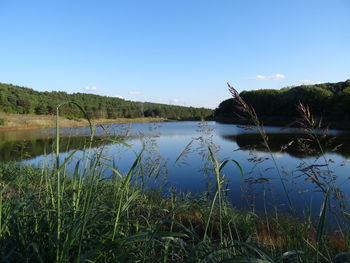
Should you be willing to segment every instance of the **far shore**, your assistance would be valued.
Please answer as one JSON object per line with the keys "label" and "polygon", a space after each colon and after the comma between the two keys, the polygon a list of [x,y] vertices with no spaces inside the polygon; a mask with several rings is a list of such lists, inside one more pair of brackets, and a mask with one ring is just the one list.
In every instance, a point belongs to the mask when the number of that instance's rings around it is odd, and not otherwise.
{"label": "far shore", "polygon": [[[263,126],[273,126],[285,128],[292,127],[296,128],[300,128],[300,122],[299,124],[300,119],[292,119],[285,117],[260,117],[259,119],[261,122]],[[348,121],[321,120],[321,124],[322,123],[321,127],[324,128],[328,129],[345,130],[349,131],[350,129],[350,122]],[[219,117],[221,118],[214,118],[215,121],[221,123],[227,124],[244,125],[255,125],[250,122],[252,121],[235,118],[225,118]]]}
{"label": "far shore", "polygon": [[[52,115],[46,115],[14,114],[0,113],[0,119],[4,119],[5,123],[2,125],[0,125],[0,131],[30,130],[37,129],[56,128],[56,116]],[[137,123],[156,122],[175,121],[164,118],[156,117],[145,117],[143,118],[128,118],[106,119],[95,119],[91,120],[93,125],[111,124],[118,123]],[[64,117],[60,117],[60,127],[64,128],[71,127],[75,127],[88,126],[89,124],[86,119],[69,119]]]}

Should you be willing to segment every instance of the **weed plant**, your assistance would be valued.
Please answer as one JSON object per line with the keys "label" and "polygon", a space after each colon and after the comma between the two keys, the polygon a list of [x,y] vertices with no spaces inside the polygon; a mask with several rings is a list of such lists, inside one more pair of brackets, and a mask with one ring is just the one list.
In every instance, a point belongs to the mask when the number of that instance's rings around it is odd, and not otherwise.
{"label": "weed plant", "polygon": [[2,126],[6,124],[7,123],[7,119],[5,118],[0,118],[0,126]]}

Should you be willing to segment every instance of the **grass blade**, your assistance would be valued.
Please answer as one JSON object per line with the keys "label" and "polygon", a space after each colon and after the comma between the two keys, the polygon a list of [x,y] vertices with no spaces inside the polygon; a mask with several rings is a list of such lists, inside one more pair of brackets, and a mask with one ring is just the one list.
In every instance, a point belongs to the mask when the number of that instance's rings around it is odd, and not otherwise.
{"label": "grass blade", "polygon": [[325,199],[321,208],[320,215],[320,217],[317,229],[317,237],[316,239],[317,243],[320,243],[322,239],[324,232],[326,216],[327,209],[329,200],[330,190],[331,189],[328,189],[325,196]]}

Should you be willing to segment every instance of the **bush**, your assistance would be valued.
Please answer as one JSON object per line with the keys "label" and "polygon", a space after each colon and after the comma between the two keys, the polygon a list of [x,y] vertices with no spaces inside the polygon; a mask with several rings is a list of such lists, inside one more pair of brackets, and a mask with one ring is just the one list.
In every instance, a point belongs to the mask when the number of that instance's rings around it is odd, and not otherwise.
{"label": "bush", "polygon": [[66,117],[68,120],[79,121],[81,121],[81,119],[77,117],[70,115]]}
{"label": "bush", "polygon": [[0,126],[4,126],[7,122],[7,119],[5,118],[0,118]]}

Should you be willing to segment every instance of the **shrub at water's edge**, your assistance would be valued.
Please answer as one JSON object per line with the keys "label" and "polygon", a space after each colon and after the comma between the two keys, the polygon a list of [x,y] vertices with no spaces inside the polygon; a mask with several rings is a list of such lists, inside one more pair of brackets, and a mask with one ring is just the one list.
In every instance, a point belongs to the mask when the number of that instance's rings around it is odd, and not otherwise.
{"label": "shrub at water's edge", "polygon": [[7,122],[7,119],[5,118],[0,118],[0,126],[4,126]]}

